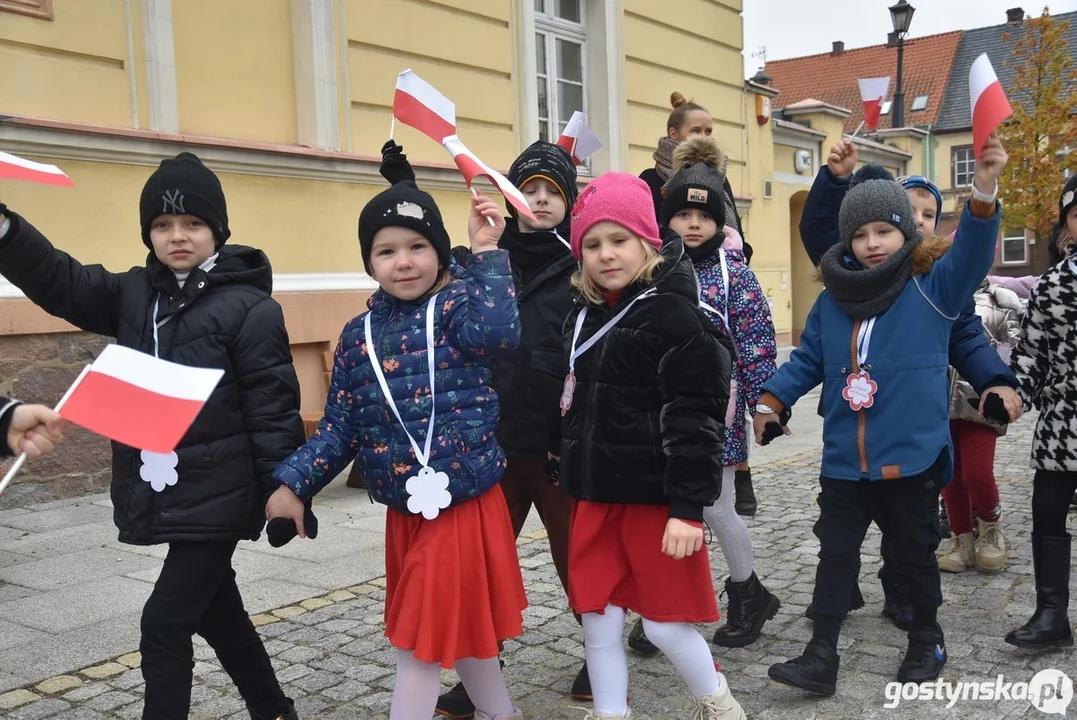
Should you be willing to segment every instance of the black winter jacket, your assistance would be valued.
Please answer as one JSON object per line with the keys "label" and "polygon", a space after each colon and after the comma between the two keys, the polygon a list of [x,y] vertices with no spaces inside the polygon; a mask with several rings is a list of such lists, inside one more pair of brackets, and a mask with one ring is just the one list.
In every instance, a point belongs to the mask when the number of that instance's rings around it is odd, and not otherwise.
{"label": "black winter jacket", "polygon": [[[497,441],[509,459],[514,457],[546,460],[551,433],[559,438],[560,422],[559,398],[567,368],[565,360],[562,334],[564,323],[574,304],[574,292],[569,281],[578,266],[569,249],[559,238],[569,239],[569,224],[567,220],[555,231],[520,233],[515,218],[508,218],[505,232],[499,244],[502,249],[508,250],[516,292],[516,302],[519,310],[522,336],[518,350],[510,356],[491,358],[492,384],[500,400],[501,413],[496,432]],[[470,252],[467,248],[453,248],[458,263]]]}
{"label": "black winter jacket", "polygon": [[[575,397],[563,421],[560,471],[562,487],[575,499],[612,503],[670,505],[670,517],[701,521],[704,506],[714,503],[721,490],[723,423],[728,403],[733,348],[729,340],[698,307],[699,293],[694,267],[676,238],[661,251],[665,261],[658,267],[653,285],[658,294],[639,300],[611,330],[575,361]],[[647,287],[639,283],[627,289],[614,308],[589,306],[579,339],[581,345]],[[566,358],[571,351],[574,328],[583,305],[582,299],[566,321],[564,337]]]}
{"label": "black winter jacket", "polygon": [[99,265],[84,265],[51,245],[29,222],[11,212],[12,227],[0,241],[0,273],[22,290],[35,304],[85,331],[116,338],[118,344],[150,354],[155,352],[153,309],[157,300],[158,356],[186,366],[224,369],[225,375],[177,448],[179,481],[158,494],[140,477],[141,451],[114,442],[111,493],[120,542],[135,544],[223,541],[257,538],[264,524],[264,506],[269,493],[279,487],[271,472],[304,441],[299,405],[299,389],[280,306],[270,296],[273,272],[263,251],[238,245],[221,246],[216,265],[208,272],[193,269],[181,290],[172,271],[150,253],[145,267],[136,267],[122,273],[111,273]]}

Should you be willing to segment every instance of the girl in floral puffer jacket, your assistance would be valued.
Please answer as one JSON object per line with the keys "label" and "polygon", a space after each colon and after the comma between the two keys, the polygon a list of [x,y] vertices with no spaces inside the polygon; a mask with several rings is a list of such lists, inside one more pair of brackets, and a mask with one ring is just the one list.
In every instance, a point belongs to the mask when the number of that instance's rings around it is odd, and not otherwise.
{"label": "girl in floral puffer jacket", "polygon": [[370,310],[347,324],[337,346],[325,415],[314,435],[279,467],[274,475],[282,484],[268,504],[267,515],[294,518],[302,536],[303,502],[331,482],[354,458],[372,498],[386,505],[386,567],[385,634],[397,651],[396,679],[390,720],[432,717],[440,688],[440,669],[455,667],[475,705],[478,720],[522,718],[508,696],[498,660],[499,642],[522,634],[522,613],[526,603],[511,521],[499,481],[507,462],[493,435],[499,413],[497,396],[491,386],[490,357],[514,352],[521,337],[508,253],[496,246],[506,223],[496,205],[482,194],[474,197],[469,225],[472,254],[463,269],[450,259],[450,240],[433,197],[417,188],[410,168],[395,176],[391,166],[407,164],[397,145],[382,164],[383,175],[401,180],[369,202],[358,219],[360,245],[366,270],[381,286],[368,303]]}
{"label": "girl in floral puffer jacket", "polygon": [[[1006,433],[1006,426],[997,424],[985,418],[969,401],[978,399],[971,386],[951,368],[951,409],[950,420],[951,436],[954,447],[954,474],[952,482],[942,492],[949,520],[952,536],[939,551],[939,566],[941,571],[957,573],[974,566],[985,572],[999,572],[1007,564],[1007,541],[1000,528],[999,490],[993,473],[996,439]],[[1022,338],[1020,326],[1023,306],[1016,293],[997,285],[992,285],[985,279],[974,295],[976,313],[981,318],[986,336],[1005,362],[1009,362],[1010,352]],[[974,539],[972,514],[975,507],[980,534]]]}

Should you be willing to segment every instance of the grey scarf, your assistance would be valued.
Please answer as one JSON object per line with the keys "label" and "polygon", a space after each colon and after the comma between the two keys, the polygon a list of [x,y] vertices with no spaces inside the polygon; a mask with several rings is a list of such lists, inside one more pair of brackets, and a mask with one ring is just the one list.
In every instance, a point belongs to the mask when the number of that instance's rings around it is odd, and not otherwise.
{"label": "grey scarf", "polygon": [[672,175],[673,152],[679,142],[666,135],[659,140],[656,151],[653,155],[656,164],[655,168],[659,176],[663,183],[668,182]]}
{"label": "grey scarf", "polygon": [[843,244],[834,245],[822,257],[820,267],[826,289],[845,313],[855,319],[868,319],[879,315],[888,310],[900,295],[911,276],[912,254],[920,241],[909,241],[882,263],[872,268],[860,268],[848,254]]}

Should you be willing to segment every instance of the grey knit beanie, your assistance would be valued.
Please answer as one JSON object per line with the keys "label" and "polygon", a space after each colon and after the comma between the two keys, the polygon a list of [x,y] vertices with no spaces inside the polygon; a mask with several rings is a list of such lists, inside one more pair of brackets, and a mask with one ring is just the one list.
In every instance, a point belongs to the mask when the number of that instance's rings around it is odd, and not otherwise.
{"label": "grey knit beanie", "polygon": [[903,235],[907,242],[915,240],[919,236],[912,207],[905,190],[885,168],[876,164],[868,164],[856,171],[850,179],[849,188],[840,208],[839,219],[840,238],[846,249],[850,249],[853,236],[860,228],[872,222],[886,222],[896,227]]}

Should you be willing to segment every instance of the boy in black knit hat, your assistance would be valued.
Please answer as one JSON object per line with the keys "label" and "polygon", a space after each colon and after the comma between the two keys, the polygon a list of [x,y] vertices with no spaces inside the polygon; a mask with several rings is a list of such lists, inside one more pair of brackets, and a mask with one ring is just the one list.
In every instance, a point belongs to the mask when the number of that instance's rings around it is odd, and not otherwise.
{"label": "boy in black knit hat", "polygon": [[[510,215],[499,246],[509,251],[523,336],[517,353],[492,360],[493,385],[501,401],[502,412],[495,434],[509,461],[501,482],[517,537],[521,531],[533,505],[546,529],[551,552],[558,576],[567,594],[568,532],[571,506],[569,498],[557,484],[557,461],[546,454],[552,436],[560,443],[560,416],[559,399],[567,370],[564,365],[562,326],[573,305],[570,279],[577,266],[567,243],[570,233],[569,213],[578,195],[577,170],[569,153],[558,145],[539,140],[524,150],[513,162],[506,177],[521,190],[538,222],[517,215],[511,204],[506,205]],[[438,700],[438,713],[451,718],[471,718],[474,707],[460,683]],[[574,699],[589,700],[591,696],[586,664],[578,672],[569,692]],[[457,248],[454,253],[466,256],[467,248]]]}
{"label": "boy in black knit hat", "polygon": [[821,545],[813,602],[813,636],[801,656],[770,667],[769,676],[776,681],[822,695],[835,694],[839,662],[837,643],[859,567],[860,548],[871,520],[890,538],[907,581],[913,612],[907,650],[896,675],[901,683],[920,683],[937,679],[948,656],[937,614],[942,598],[936,551],[941,537],[937,511],[939,494],[953,473],[953,457],[949,429],[948,345],[953,321],[992,265],[1001,215],[997,200],[997,178],[1008,160],[1000,142],[992,135],[976,165],[973,196],[963,214],[953,246],[942,240],[923,241],[906,191],[881,166],[867,165],[854,174],[838,215],[841,241],[824,254],[820,267],[825,287],[808,316],[800,347],[766,384],[754,421],[757,442],[762,442],[765,427],[814,387],[822,382],[823,440],[818,519],[814,529]]}
{"label": "boy in black knit hat", "polygon": [[163,568],[142,613],[141,668],[146,683],[143,719],[185,720],[189,715],[193,662],[192,636],[199,633],[214,650],[256,720],[297,720],[298,715],[281,689],[261,639],[246,613],[231,561],[239,540],[256,540],[264,525],[266,498],[277,486],[271,471],[304,440],[299,412],[299,390],[281,308],[270,296],[273,272],[263,251],[227,243],[230,236],[225,198],[219,179],[194,155],[186,152],[163,161],[146,182],[139,202],[141,238],[150,250],[144,266],[113,274],[99,265],[84,265],[54,246],[30,223],[0,204],[0,272],[40,307],[85,331],[116,338],[117,343],[180,364],[224,369],[226,374],[175,451],[164,455],[113,443],[112,497],[120,541],[137,545],[170,544]]}

